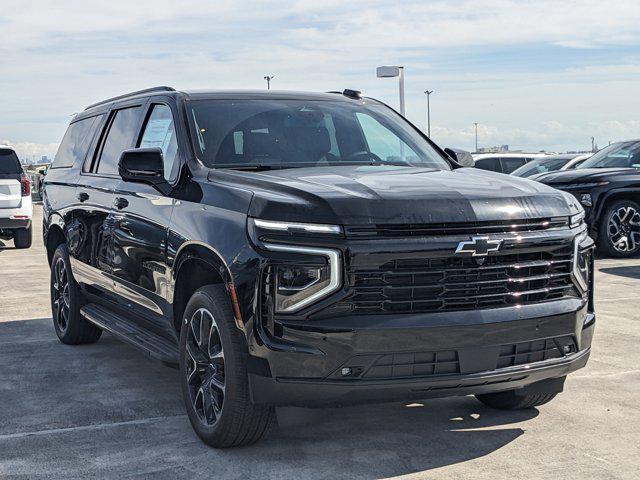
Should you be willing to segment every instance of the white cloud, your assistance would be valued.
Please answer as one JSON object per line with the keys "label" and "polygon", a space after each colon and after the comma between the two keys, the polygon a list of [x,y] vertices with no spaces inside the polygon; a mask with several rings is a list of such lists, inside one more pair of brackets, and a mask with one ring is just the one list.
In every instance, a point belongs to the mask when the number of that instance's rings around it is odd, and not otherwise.
{"label": "white cloud", "polygon": [[[325,90],[353,87],[396,106],[397,83],[374,78],[375,65],[398,62],[407,65],[407,117],[423,125],[425,87],[437,90],[432,99],[434,126],[451,132],[452,144],[471,143],[468,130],[474,120],[496,128],[484,133],[497,143],[523,144],[524,148],[552,148],[547,142],[573,149],[576,143],[584,144],[602,122],[611,122],[611,137],[634,133],[626,128],[638,113],[630,99],[640,96],[640,11],[635,0],[620,0],[615,3],[587,0],[521,2],[514,0],[445,0],[392,2],[380,0],[356,2],[298,0],[287,2],[246,1],[150,0],[104,2],[69,0],[2,0],[0,53],[6,66],[0,79],[0,135],[23,143],[54,144],[59,141],[70,115],[93,101],[151,85],[170,84],[182,88],[264,88],[264,74],[276,74],[274,88]],[[568,65],[537,66],[535,57],[526,65],[511,57],[501,58],[505,50],[525,52],[533,46],[549,49],[539,55],[577,54]],[[553,136],[544,125],[554,121],[575,127]],[[492,62],[485,66],[476,56]]]}
{"label": "white cloud", "polygon": [[0,140],[0,144],[11,145],[16,151],[20,159],[39,159],[43,156],[47,156],[53,159],[58,147],[58,143],[43,144],[31,142],[13,142],[7,139]]}

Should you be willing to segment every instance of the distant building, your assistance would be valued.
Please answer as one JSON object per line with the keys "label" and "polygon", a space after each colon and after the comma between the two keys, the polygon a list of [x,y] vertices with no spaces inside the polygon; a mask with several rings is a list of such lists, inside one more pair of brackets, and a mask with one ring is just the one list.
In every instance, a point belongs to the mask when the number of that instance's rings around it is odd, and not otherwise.
{"label": "distant building", "polygon": [[479,148],[477,153],[504,153],[509,152],[509,145],[503,145],[491,147],[483,147]]}

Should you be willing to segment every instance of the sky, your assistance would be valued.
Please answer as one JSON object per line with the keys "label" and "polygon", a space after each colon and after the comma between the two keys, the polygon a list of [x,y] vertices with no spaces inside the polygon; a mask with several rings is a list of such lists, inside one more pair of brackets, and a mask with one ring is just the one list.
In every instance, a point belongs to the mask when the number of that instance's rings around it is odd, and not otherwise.
{"label": "sky", "polygon": [[403,65],[405,69],[407,119],[426,130],[426,90],[435,90],[431,97],[431,137],[441,146],[474,150],[474,122],[478,122],[479,147],[507,144],[513,149],[559,151],[589,149],[593,135],[600,147],[617,140],[640,138],[640,7],[636,0],[603,1],[429,0],[338,1],[334,0],[256,1],[71,0],[1,0],[0,9],[0,142],[14,145],[21,156],[53,156],[72,115],[95,101],[150,86],[169,85],[178,89],[211,88],[266,88],[265,75],[275,75],[271,88],[316,91],[356,89],[398,108],[397,79],[377,79],[374,67],[381,65]]}

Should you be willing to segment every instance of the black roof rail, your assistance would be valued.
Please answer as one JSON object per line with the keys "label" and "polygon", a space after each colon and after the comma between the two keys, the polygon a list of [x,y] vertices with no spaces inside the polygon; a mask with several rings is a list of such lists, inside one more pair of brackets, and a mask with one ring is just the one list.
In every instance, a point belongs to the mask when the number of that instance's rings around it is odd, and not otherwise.
{"label": "black roof rail", "polygon": [[167,86],[158,86],[137,91],[110,98],[90,105],[85,108],[85,111],[94,107],[112,102],[130,97],[147,93],[167,91],[175,91],[175,89],[171,87]]}

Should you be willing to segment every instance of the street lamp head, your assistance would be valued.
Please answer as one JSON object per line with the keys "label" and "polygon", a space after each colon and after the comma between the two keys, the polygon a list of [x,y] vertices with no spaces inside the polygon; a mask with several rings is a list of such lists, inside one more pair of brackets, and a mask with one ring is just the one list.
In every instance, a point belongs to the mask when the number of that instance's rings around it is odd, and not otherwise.
{"label": "street lamp head", "polygon": [[405,67],[399,66],[381,66],[376,68],[376,74],[378,78],[384,78],[397,77],[400,75],[400,71]]}

